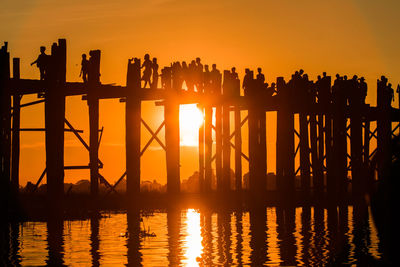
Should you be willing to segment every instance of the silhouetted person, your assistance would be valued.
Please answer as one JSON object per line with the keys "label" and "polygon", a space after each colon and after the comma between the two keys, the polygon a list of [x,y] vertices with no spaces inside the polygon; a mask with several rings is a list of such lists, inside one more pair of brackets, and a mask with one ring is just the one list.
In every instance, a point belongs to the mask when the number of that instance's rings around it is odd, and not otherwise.
{"label": "silhouetted person", "polygon": [[232,67],[231,70],[232,86],[233,90],[233,94],[237,96],[240,96],[240,82],[238,74],[235,67]]}
{"label": "silhouetted person", "polygon": [[262,85],[262,83],[263,85],[265,81],[265,77],[263,73],[262,75],[262,70],[263,69],[259,68],[257,70],[258,73],[256,77],[258,83]]}
{"label": "silhouetted person", "polygon": [[220,90],[221,78],[221,74],[219,70],[217,69],[216,64],[213,64],[212,67],[212,69],[210,73],[211,75],[211,80],[213,91],[213,92],[218,94],[222,92]]}
{"label": "silhouetted person", "polygon": [[361,77],[359,80],[359,85],[360,89],[361,97],[362,104],[365,104],[366,100],[367,92],[368,89],[367,84],[364,77]]}
{"label": "silhouetted person", "polygon": [[195,60],[192,60],[189,64],[185,79],[186,81],[187,89],[192,92],[194,91],[194,87],[196,83],[196,64]]}
{"label": "silhouetted person", "polygon": [[33,62],[32,61],[31,66],[35,64],[36,64],[39,69],[40,73],[40,80],[44,80],[47,73],[48,57],[48,56],[45,52],[46,48],[43,46],[41,46],[40,49],[40,54],[37,59]]}
{"label": "silhouetted person", "polygon": [[153,58],[152,65],[152,81],[151,88],[157,88],[158,82],[158,70],[159,66],[157,62],[157,58]]}
{"label": "silhouetted person", "polygon": [[331,101],[331,88],[330,79],[327,75],[326,72],[323,72],[322,77],[320,76],[318,76],[318,80],[316,83],[317,88],[318,92],[318,99],[319,103],[325,104],[329,104]]}
{"label": "silhouetted person", "polygon": [[182,67],[180,63],[181,62],[174,62],[172,66],[172,76],[173,88],[176,90],[182,90],[183,78],[182,71]]}
{"label": "silhouetted person", "polygon": [[209,70],[209,65],[204,65],[203,80],[204,92],[206,93],[210,93],[211,76],[211,72]]}
{"label": "silhouetted person", "polygon": [[239,79],[238,74],[236,71],[236,68],[234,67],[232,67],[231,70],[232,77],[235,79]]}
{"label": "silhouetted person", "polygon": [[243,82],[242,87],[244,90],[245,95],[248,95],[250,87],[250,85],[252,78],[250,70],[247,67],[245,70],[245,75],[243,79]]}
{"label": "silhouetted person", "polygon": [[172,67],[164,67],[161,71],[161,84],[162,88],[167,89],[171,89],[171,83],[172,71]]}
{"label": "silhouetted person", "polygon": [[358,106],[359,103],[361,103],[361,99],[362,97],[359,89],[358,78],[355,74],[349,82],[350,89],[348,93],[348,96],[349,104]]}
{"label": "silhouetted person", "polygon": [[89,60],[87,60],[87,58],[86,54],[82,54],[81,69],[79,78],[80,77],[82,77],[84,83],[86,83],[88,78],[89,66]]}
{"label": "silhouetted person", "polygon": [[202,66],[201,60],[198,56],[196,59],[195,76],[195,83],[197,91],[197,92],[201,92],[203,91],[202,84],[203,64]]}
{"label": "silhouetted person", "polygon": [[387,79],[385,76],[381,76],[381,78],[382,79],[378,80],[378,87],[377,98],[378,106],[385,106],[389,104],[390,106],[390,102],[388,94],[387,85],[388,80]]}
{"label": "silhouetted person", "polygon": [[182,82],[182,84],[184,80],[187,88],[188,86],[188,79],[189,71],[188,66],[186,62],[187,61],[182,61],[181,70]]}
{"label": "silhouetted person", "polygon": [[150,79],[152,71],[152,62],[151,62],[149,54],[145,54],[144,59],[144,61],[141,68],[144,68],[143,75],[141,79],[145,81],[143,88],[145,88],[148,83],[150,87],[151,82]]}

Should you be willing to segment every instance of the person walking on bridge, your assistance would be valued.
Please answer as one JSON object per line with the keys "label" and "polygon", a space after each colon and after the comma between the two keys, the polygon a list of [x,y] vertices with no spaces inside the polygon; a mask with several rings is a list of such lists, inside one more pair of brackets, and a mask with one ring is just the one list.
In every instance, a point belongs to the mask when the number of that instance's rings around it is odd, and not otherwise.
{"label": "person walking on bridge", "polygon": [[40,49],[40,54],[37,59],[33,62],[32,61],[31,66],[35,64],[36,64],[39,69],[40,73],[40,80],[44,80],[46,76],[48,61],[48,56],[45,52],[46,48],[43,46],[41,46]]}

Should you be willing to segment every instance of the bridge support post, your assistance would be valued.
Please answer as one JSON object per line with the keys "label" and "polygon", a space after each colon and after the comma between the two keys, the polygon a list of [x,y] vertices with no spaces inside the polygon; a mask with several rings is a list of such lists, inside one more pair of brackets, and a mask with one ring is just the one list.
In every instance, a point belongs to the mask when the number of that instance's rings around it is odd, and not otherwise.
{"label": "bridge support post", "polygon": [[222,152],[223,160],[222,169],[223,183],[222,190],[225,192],[230,191],[231,187],[231,171],[230,162],[231,152],[230,129],[230,105],[228,104],[224,104],[222,108],[222,137],[223,141]]}
{"label": "bridge support post", "polygon": [[301,182],[301,186],[302,192],[306,198],[310,193],[310,166],[309,141],[308,128],[307,113],[302,112],[299,114],[300,142],[300,166]]}
{"label": "bridge support post", "polygon": [[66,59],[66,42],[64,39],[60,39],[57,46],[56,42],[52,45],[52,49],[48,70],[45,81],[46,85],[45,98],[45,121],[46,135],[45,139],[46,143],[46,159],[47,181],[47,191],[50,203],[57,205],[55,208],[60,209],[59,204],[62,200],[64,193],[64,131],[65,109],[65,94],[64,89],[65,81]]}
{"label": "bridge support post", "polygon": [[204,146],[205,160],[204,181],[205,185],[204,188],[205,192],[210,192],[212,188],[212,117],[213,111],[211,106],[207,105],[205,107],[204,131],[204,135],[205,147]]}
{"label": "bridge support post", "polygon": [[222,148],[223,144],[222,131],[222,106],[218,104],[215,108],[215,125],[216,147],[216,152],[215,165],[216,171],[217,191],[220,191],[219,192],[223,191],[223,183],[222,162]]}
{"label": "bridge support post", "polygon": [[[21,96],[15,92],[14,92],[13,97],[13,111],[12,126],[13,130],[12,135],[12,149],[11,172],[11,179],[12,191],[18,195],[19,189],[19,170],[20,148],[20,104]],[[20,58],[13,58],[13,78],[15,82],[20,79]],[[15,91],[16,88],[12,88]]]}
{"label": "bridge support post", "polygon": [[342,84],[338,84],[333,86],[333,155],[333,159],[332,163],[334,172],[334,176],[336,180],[336,192],[331,191],[334,196],[339,196],[337,195],[345,196],[347,193],[347,136],[346,124],[347,122],[346,115],[346,104],[345,89]]}
{"label": "bridge support post", "polygon": [[282,77],[277,77],[277,90],[280,97],[280,106],[277,112],[277,146],[276,150],[277,158],[277,185],[282,197],[282,201],[287,203],[292,201],[295,193],[294,172],[294,115],[291,109],[289,98],[290,96],[290,92],[288,87]]}
{"label": "bridge support post", "polygon": [[140,79],[140,60],[136,59],[135,63],[128,62],[127,79],[127,93],[125,107],[126,117],[125,115],[126,132],[125,136],[126,140],[126,168],[127,178],[126,190],[129,203],[133,202],[140,192],[140,165],[141,143],[141,107],[140,92],[141,88]]}
{"label": "bridge support post", "polygon": [[327,187],[328,198],[331,199],[335,198],[336,193],[337,189],[337,181],[336,181],[333,168],[334,168],[333,161],[332,132],[332,115],[330,107],[330,102],[326,111],[325,120],[325,143],[326,165]]}
{"label": "bridge support post", "polygon": [[[205,184],[204,180],[205,172],[205,128],[204,121],[203,119],[203,123],[199,128],[199,143],[198,147],[199,151],[199,186],[200,192],[204,192],[205,190]],[[200,106],[197,108],[199,108],[204,119],[204,107]]]}
{"label": "bridge support post", "polygon": [[11,118],[10,116],[11,100],[9,84],[10,74],[10,57],[9,53],[7,49],[7,42],[0,48],[0,196],[1,201],[0,206],[2,212],[6,211],[9,207],[9,201],[10,175],[10,153],[11,149],[10,144],[10,138]]}
{"label": "bridge support post", "polygon": [[235,130],[235,188],[238,192],[242,191],[242,161],[241,157],[242,157],[242,145],[241,124],[241,118],[240,107],[236,105],[235,110],[234,120]]}
{"label": "bridge support post", "polygon": [[[175,194],[180,192],[180,148],[179,115],[179,103],[175,100],[179,98],[179,91],[181,90],[176,82],[172,80],[172,88],[171,85],[171,81],[167,84],[165,89],[168,93],[165,100],[164,110],[165,126],[165,138],[166,154],[167,176],[167,192],[170,194]],[[170,81],[172,79],[167,79]]]}
{"label": "bridge support post", "polygon": [[265,193],[266,189],[267,164],[267,142],[266,137],[267,139],[266,124],[266,113],[263,107],[261,106],[260,105],[258,113],[259,133],[259,166],[259,185],[261,193]]}
{"label": "bridge support post", "polygon": [[259,172],[258,165],[259,160],[257,157],[257,149],[261,149],[258,146],[258,131],[257,110],[255,107],[254,103],[250,103],[248,110],[248,125],[249,159],[249,185],[251,193],[256,193],[257,189],[257,181]]}
{"label": "bridge support post", "polygon": [[89,111],[89,136],[90,134],[89,140],[90,176],[90,191],[93,198],[97,197],[99,184],[98,182],[99,178],[99,159],[98,155],[99,129],[99,99],[96,91],[97,87],[100,83],[100,62],[101,50],[93,50],[89,52],[90,56],[90,67],[88,75],[88,95],[87,99]]}
{"label": "bridge support post", "polygon": [[250,190],[255,196],[260,197],[265,193],[266,189],[266,115],[265,111],[258,99],[257,99],[262,91],[261,85],[255,80],[252,80],[249,85],[250,86],[249,90],[250,94],[249,96],[248,113],[249,141],[249,174]]}
{"label": "bridge support post", "polygon": [[378,90],[377,95],[378,103],[377,135],[378,176],[379,180],[387,179],[389,178],[391,161],[392,154],[391,151],[391,134],[392,130],[391,115],[391,95],[386,83],[382,82],[378,82]]}
{"label": "bridge support post", "polygon": [[[362,196],[364,191],[363,188],[363,184],[367,181],[362,181],[363,177],[362,172],[363,153],[362,152],[362,117],[361,113],[363,112],[363,108],[355,103],[352,103],[352,106],[350,108],[351,115],[350,122],[350,135],[351,139],[350,143],[351,153],[351,162],[352,184],[352,193],[354,197],[358,197]],[[356,88],[352,88],[351,90],[356,90]]]}

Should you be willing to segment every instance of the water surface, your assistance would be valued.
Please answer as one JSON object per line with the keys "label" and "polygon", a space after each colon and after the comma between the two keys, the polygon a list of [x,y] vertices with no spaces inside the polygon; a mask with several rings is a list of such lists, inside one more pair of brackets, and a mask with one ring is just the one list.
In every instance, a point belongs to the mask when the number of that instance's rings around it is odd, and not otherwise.
{"label": "water surface", "polygon": [[342,264],[355,264],[369,260],[379,260],[382,256],[379,249],[379,238],[370,214],[359,215],[350,207],[328,209],[311,207],[306,208],[302,207],[287,209],[268,207],[255,210],[227,212],[189,209],[147,212],[102,213],[100,218],[96,217],[87,220],[73,221],[28,222],[7,225],[7,230],[10,240],[2,240],[3,246],[3,258],[14,265],[33,266],[40,266],[49,264],[83,266],[116,265],[173,266],[248,265],[298,265],[309,266],[333,263]]}

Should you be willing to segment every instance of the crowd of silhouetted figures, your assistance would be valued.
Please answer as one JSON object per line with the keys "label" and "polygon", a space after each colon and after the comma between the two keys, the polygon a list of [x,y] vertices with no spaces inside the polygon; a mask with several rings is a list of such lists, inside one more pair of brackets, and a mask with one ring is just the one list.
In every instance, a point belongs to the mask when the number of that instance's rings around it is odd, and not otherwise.
{"label": "crowd of silhouetted figures", "polygon": [[[346,75],[341,76],[337,73],[332,86],[331,77],[324,72],[318,76],[315,82],[309,79],[308,75],[301,69],[293,74],[287,83],[282,79],[278,79],[277,83],[267,83],[261,68],[257,68],[257,73],[255,79],[253,71],[246,68],[242,84],[245,96],[269,97],[277,95],[305,106],[314,103],[328,104],[332,103],[341,106],[348,104],[354,107],[359,107],[365,104],[368,88],[365,78],[354,75],[350,80]],[[230,70],[225,70],[223,79],[221,73],[216,64],[212,64],[211,71],[208,64],[203,65],[199,57],[189,63],[185,61],[172,63],[169,67],[164,67],[159,75],[159,66],[156,58],[150,59],[150,55],[146,54],[141,65],[139,58],[132,59],[139,73],[137,79],[143,83],[143,88],[157,89],[159,82],[159,76],[161,76],[161,88],[167,89],[184,90],[191,92],[218,94],[223,94],[227,96],[240,96],[240,83],[239,76],[234,67]],[[394,95],[394,91],[391,84],[384,75],[378,82],[378,106],[390,106]],[[46,74],[46,61],[45,47],[41,47],[39,56],[31,65],[36,64],[40,71],[40,79],[44,81]],[[88,80],[91,60],[86,58],[86,53],[82,57],[80,76],[85,84]],[[396,91],[399,92],[399,86]]]}

